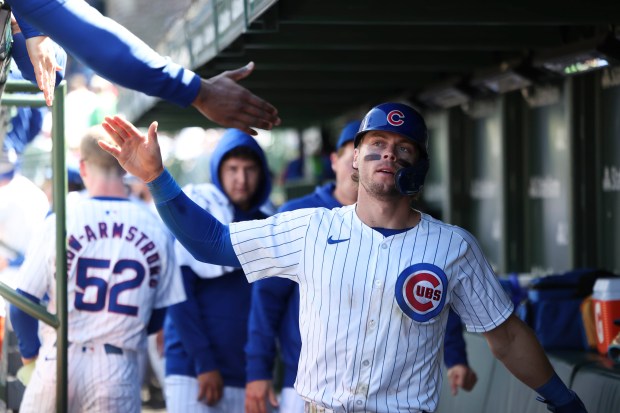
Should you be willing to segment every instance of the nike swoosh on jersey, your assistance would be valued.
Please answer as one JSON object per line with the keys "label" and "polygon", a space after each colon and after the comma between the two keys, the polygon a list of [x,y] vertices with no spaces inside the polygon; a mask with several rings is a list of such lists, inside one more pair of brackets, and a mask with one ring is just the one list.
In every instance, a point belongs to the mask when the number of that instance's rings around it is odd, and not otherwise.
{"label": "nike swoosh on jersey", "polygon": [[349,241],[350,238],[345,239],[341,239],[335,240],[331,237],[333,236],[329,236],[328,241],[327,239],[328,244],[336,244],[342,242]]}

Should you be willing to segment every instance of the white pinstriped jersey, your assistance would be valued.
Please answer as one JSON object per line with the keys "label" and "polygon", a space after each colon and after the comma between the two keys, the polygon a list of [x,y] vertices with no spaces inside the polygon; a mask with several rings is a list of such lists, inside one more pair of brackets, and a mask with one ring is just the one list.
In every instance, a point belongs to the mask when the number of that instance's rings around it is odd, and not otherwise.
{"label": "white pinstriped jersey", "polygon": [[[67,206],[67,234],[68,238],[67,255],[68,279],[69,341],[76,343],[107,343],[127,350],[137,350],[145,347],[146,328],[153,309],[166,307],[184,300],[185,294],[178,268],[175,264],[172,239],[161,223],[150,211],[135,203],[124,200],[95,199],[76,197]],[[44,229],[32,246],[20,271],[20,289],[38,298],[43,298],[47,292],[49,297],[48,310],[54,314],[56,309],[55,252],[55,215],[50,215],[44,225]],[[42,328],[44,344],[55,339],[55,332],[47,328]]]}
{"label": "white pinstriped jersey", "polygon": [[270,276],[288,277],[300,284],[300,327],[302,338],[302,349],[295,388],[305,399],[338,412],[414,412],[435,410],[441,385],[442,346],[449,305],[459,314],[469,331],[482,332],[490,330],[503,322],[513,312],[513,305],[497,280],[474,238],[463,229],[443,223],[425,214],[417,226],[403,233],[385,237],[359,221],[354,205],[335,209],[305,209],[279,214],[265,220],[230,224],[232,244],[250,282]]}

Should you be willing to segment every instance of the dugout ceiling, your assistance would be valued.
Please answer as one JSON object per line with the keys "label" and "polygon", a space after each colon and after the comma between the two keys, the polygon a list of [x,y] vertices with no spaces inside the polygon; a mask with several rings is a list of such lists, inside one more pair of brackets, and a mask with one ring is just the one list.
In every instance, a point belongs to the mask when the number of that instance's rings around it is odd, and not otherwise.
{"label": "dugout ceiling", "polygon": [[[529,83],[548,82],[560,77],[544,67],[544,63],[562,61],[579,54],[604,52],[611,64],[620,63],[620,49],[615,25],[620,23],[620,2],[603,0],[576,1],[456,0],[445,1],[395,0],[283,0],[275,1],[194,1],[191,11],[193,20],[186,16],[182,26],[183,36],[169,36],[158,49],[180,51],[190,42],[190,59],[182,53],[172,57],[186,61],[203,77],[211,77],[223,71],[239,67],[251,60],[257,64],[257,70],[242,84],[278,107],[285,126],[301,127],[329,122],[337,118],[364,112],[369,106],[387,100],[401,98],[408,99],[420,106],[451,106],[463,99],[515,89]],[[155,119],[168,126],[209,125],[195,110],[178,108],[165,102],[130,100],[134,119],[143,125]],[[217,34],[217,24],[233,13],[239,14],[239,7],[245,7],[243,26],[213,38],[204,37],[201,51],[197,46],[200,30],[196,16],[203,12],[205,25],[212,24]]]}

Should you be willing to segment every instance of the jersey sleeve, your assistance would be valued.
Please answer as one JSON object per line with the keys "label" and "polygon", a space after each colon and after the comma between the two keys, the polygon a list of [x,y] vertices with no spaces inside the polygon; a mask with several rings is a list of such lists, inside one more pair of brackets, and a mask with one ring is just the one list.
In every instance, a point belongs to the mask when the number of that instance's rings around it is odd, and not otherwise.
{"label": "jersey sleeve", "polygon": [[33,237],[30,245],[25,256],[24,262],[20,269],[18,287],[20,290],[33,296],[40,300],[49,291],[50,283],[54,278],[55,266],[56,215],[52,214],[45,219],[42,230]]}
{"label": "jersey sleeve", "polygon": [[20,18],[47,35],[71,54],[103,77],[122,86],[143,92],[148,95],[159,97],[182,106],[189,106],[198,94],[201,81],[198,75],[160,55],[125,28],[113,20],[103,16],[85,1],[81,0],[10,0],[9,4],[19,14]]}
{"label": "jersey sleeve", "polygon": [[275,216],[263,220],[239,222],[230,224],[230,236],[234,250],[247,278],[251,282],[268,277],[277,276],[290,279],[294,281],[298,281],[298,267],[301,258],[308,226],[314,213],[314,209],[304,209],[273,215]]}
{"label": "jersey sleeve", "polygon": [[469,332],[484,332],[492,330],[504,322],[512,313],[514,309],[513,303],[500,284],[493,270],[483,254],[475,238],[465,230],[461,230],[462,239],[459,246],[458,276],[452,291],[452,306],[464,323]]}
{"label": "jersey sleeve", "polygon": [[163,268],[163,276],[158,284],[158,288],[155,301],[154,308],[164,308],[184,301],[186,297],[182,279],[180,272],[180,268],[176,263],[176,261],[172,239],[168,238],[166,245],[166,251],[167,261],[161,265],[165,268]]}

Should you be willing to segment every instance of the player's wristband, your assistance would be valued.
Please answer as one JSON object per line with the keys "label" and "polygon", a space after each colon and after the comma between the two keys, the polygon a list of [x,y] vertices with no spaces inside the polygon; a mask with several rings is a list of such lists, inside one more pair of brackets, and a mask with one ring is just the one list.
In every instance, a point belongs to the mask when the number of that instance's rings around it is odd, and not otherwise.
{"label": "player's wristband", "polygon": [[155,179],[147,184],[148,187],[153,197],[155,204],[160,204],[172,200],[183,191],[166,168],[163,173]]}
{"label": "player's wristband", "polygon": [[549,381],[535,390],[539,394],[544,398],[546,402],[550,403],[556,406],[564,405],[570,402],[574,398],[573,394],[555,372]]}

